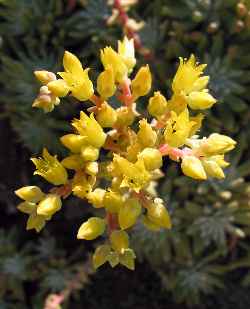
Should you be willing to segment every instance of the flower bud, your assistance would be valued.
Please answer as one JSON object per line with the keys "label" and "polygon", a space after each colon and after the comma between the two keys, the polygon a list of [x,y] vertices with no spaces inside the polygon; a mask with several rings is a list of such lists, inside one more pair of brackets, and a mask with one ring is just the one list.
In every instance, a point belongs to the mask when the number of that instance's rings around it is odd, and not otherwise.
{"label": "flower bud", "polygon": [[84,161],[80,155],[72,155],[65,158],[61,161],[61,163],[65,168],[69,169],[78,170],[83,168],[84,166]]}
{"label": "flower bud", "polygon": [[80,153],[81,149],[84,144],[86,144],[86,137],[81,135],[73,134],[69,134],[62,136],[60,139],[61,143],[71,151],[71,152],[76,153]]}
{"label": "flower bud", "polygon": [[225,135],[220,134],[216,133],[212,133],[208,138],[203,141],[200,148],[203,153],[207,155],[212,155],[223,154],[235,148],[236,142],[231,138]]}
{"label": "flower bud", "polygon": [[144,119],[139,122],[140,126],[140,128],[137,134],[138,139],[141,144],[145,147],[152,147],[155,145],[157,138],[157,134],[147,122],[145,119]]}
{"label": "flower bud", "polygon": [[138,217],[141,213],[141,206],[138,200],[134,198],[128,198],[124,203],[119,212],[118,218],[119,224],[122,229],[126,229],[132,226],[136,223]]}
{"label": "flower bud", "polygon": [[132,94],[135,100],[139,97],[144,96],[148,94],[151,88],[152,82],[151,71],[150,73],[149,66],[147,65],[142,67],[141,67],[139,71],[137,73],[135,77],[132,81],[131,85],[132,89]]}
{"label": "flower bud", "polygon": [[85,167],[85,171],[88,175],[95,176],[97,175],[98,171],[98,163],[96,162],[87,162]]}
{"label": "flower bud", "polygon": [[100,188],[96,188],[95,190],[87,194],[87,196],[86,196],[90,204],[95,208],[100,208],[104,207],[104,203],[103,202],[104,196],[106,191],[105,190]]}
{"label": "flower bud", "polygon": [[146,169],[150,171],[153,170],[160,168],[162,165],[162,156],[159,150],[154,148],[145,148],[137,157],[143,159]]}
{"label": "flower bud", "polygon": [[149,103],[147,108],[150,115],[151,115],[156,118],[159,117],[165,113],[167,109],[167,101],[165,97],[158,91],[156,92],[154,92],[154,96],[150,98]]}
{"label": "flower bud", "polygon": [[27,187],[23,187],[15,191],[15,194],[20,198],[28,202],[36,203],[42,199],[45,195],[41,190],[39,187],[35,186],[25,186]]}
{"label": "flower bud", "polygon": [[119,254],[117,252],[111,251],[109,255],[108,256],[108,261],[111,267],[113,268],[117,265],[119,264]]}
{"label": "flower bud", "polygon": [[98,159],[99,155],[99,149],[94,147],[90,145],[88,146],[83,146],[81,149],[81,157],[86,161],[96,161]]}
{"label": "flower bud", "polygon": [[208,93],[204,91],[194,91],[196,92],[191,92],[187,99],[188,103],[189,106],[193,109],[207,109],[212,107],[216,102],[216,100]]}
{"label": "flower bud", "polygon": [[117,120],[117,116],[116,112],[109,104],[105,103],[103,103],[97,113],[96,118],[99,124],[104,128],[109,127],[113,127],[114,124]]}
{"label": "flower bud", "polygon": [[104,100],[108,98],[113,96],[116,90],[116,89],[113,70],[111,66],[109,67],[108,67],[101,73],[100,74],[97,79],[97,90],[100,95]]}
{"label": "flower bud", "polygon": [[162,203],[150,203],[147,207],[147,215],[150,221],[152,221],[155,225],[168,229],[172,228],[171,227],[171,222],[169,214],[167,210]]}
{"label": "flower bud", "polygon": [[49,82],[47,86],[50,91],[56,96],[61,97],[65,97],[68,93],[70,89],[69,88],[66,82],[62,79],[60,79],[53,81]]}
{"label": "flower bud", "polygon": [[110,240],[112,248],[118,253],[121,254],[123,254],[125,249],[127,249],[129,246],[129,238],[128,234],[124,231],[120,230],[121,231],[115,230],[117,231],[113,231],[110,237]]}
{"label": "flower bud", "polygon": [[111,249],[109,245],[102,245],[97,247],[93,256],[93,260],[92,258],[94,268],[96,269],[98,268],[108,261],[108,257],[110,253]]}
{"label": "flower bud", "polygon": [[202,164],[204,168],[207,175],[213,177],[220,179],[226,178],[225,177],[224,173],[221,167],[215,162],[217,161],[209,160],[204,159],[203,161],[202,159]]}
{"label": "flower bud", "polygon": [[119,260],[120,264],[124,265],[126,267],[131,270],[133,270],[135,269],[135,265],[134,261],[136,257],[133,250],[131,249],[126,249],[122,255],[120,255]]}
{"label": "flower bud", "polygon": [[123,205],[123,199],[122,195],[121,195],[117,192],[111,190],[106,192],[103,200],[104,206],[107,211],[111,213],[118,213],[121,208]]}
{"label": "flower bud", "polygon": [[103,234],[105,229],[105,221],[102,219],[97,217],[93,217],[89,219],[86,222],[81,225],[78,231],[77,238],[80,239],[92,240]]}
{"label": "flower bud", "polygon": [[48,83],[56,80],[56,75],[53,73],[48,71],[42,70],[40,71],[34,71],[34,74],[35,76],[42,84],[47,85]]}
{"label": "flower bud", "polygon": [[216,162],[220,167],[224,168],[229,166],[231,164],[227,162],[224,159],[224,155],[215,155],[211,157],[210,158],[210,159]]}
{"label": "flower bud", "polygon": [[159,231],[161,227],[162,226],[160,226],[156,224],[152,221],[146,216],[143,216],[142,223],[143,221],[143,223],[146,227],[147,228],[152,231]]}
{"label": "flower bud", "polygon": [[102,50],[101,51],[101,60],[104,67],[106,69],[111,66],[114,74],[114,78],[116,82],[120,83],[124,80],[127,75],[128,71],[127,67],[123,61],[121,56],[110,47],[106,47]]}
{"label": "flower bud", "polygon": [[129,126],[134,122],[136,114],[135,113],[133,110],[133,109],[124,106],[122,107],[121,107],[116,110],[117,118],[116,125],[119,126],[123,127],[124,126]]}
{"label": "flower bud", "polygon": [[46,222],[46,218],[43,216],[37,215],[34,211],[29,217],[26,226],[26,230],[34,229],[37,231],[35,232],[40,232],[43,227],[45,226]]}
{"label": "flower bud", "polygon": [[210,77],[208,76],[201,76],[203,77],[199,77],[194,83],[192,89],[192,91],[197,92],[195,91],[200,91],[206,88],[208,84]]}
{"label": "flower bud", "polygon": [[62,203],[60,197],[56,194],[48,194],[38,205],[37,209],[37,213],[38,215],[47,216],[51,216],[55,213],[61,209]]}
{"label": "flower bud", "polygon": [[184,156],[181,165],[182,170],[185,175],[195,179],[202,180],[208,179],[207,178],[206,173],[203,166],[201,162],[197,157],[193,156]]}
{"label": "flower bud", "polygon": [[20,203],[17,207],[18,210],[24,213],[29,214],[30,214],[36,210],[36,204],[34,203],[25,201],[25,202]]}
{"label": "flower bud", "polygon": [[44,112],[47,113],[53,111],[54,107],[54,105],[53,103],[50,95],[39,95],[34,101],[32,104],[32,107],[43,109]]}
{"label": "flower bud", "polygon": [[134,41],[135,40],[131,39],[130,40],[125,36],[123,41],[118,41],[118,53],[122,58],[127,67],[129,72],[131,72],[133,69],[136,63],[135,52],[134,45]]}

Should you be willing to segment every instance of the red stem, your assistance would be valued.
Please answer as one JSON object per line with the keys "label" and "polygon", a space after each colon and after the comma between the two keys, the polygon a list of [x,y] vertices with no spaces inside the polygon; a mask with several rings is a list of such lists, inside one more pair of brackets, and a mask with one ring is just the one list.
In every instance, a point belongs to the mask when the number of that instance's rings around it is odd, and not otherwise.
{"label": "red stem", "polygon": [[108,212],[106,217],[108,226],[108,230],[109,236],[112,232],[112,231],[116,230],[118,227],[118,221],[117,214],[113,214]]}
{"label": "red stem", "polygon": [[133,38],[135,47],[147,60],[153,60],[154,57],[153,56],[152,52],[146,49],[144,49],[140,38],[138,34],[128,24],[129,18],[128,14],[127,14],[122,5],[120,0],[114,0],[114,8],[118,10],[119,18],[122,25],[124,29],[124,32],[127,34],[128,38]]}
{"label": "red stem", "polygon": [[130,87],[131,83],[131,80],[128,78],[127,77],[121,85],[120,83],[120,89],[122,93],[122,94],[118,96],[118,99],[127,106],[131,106],[132,102],[133,104],[133,99]]}

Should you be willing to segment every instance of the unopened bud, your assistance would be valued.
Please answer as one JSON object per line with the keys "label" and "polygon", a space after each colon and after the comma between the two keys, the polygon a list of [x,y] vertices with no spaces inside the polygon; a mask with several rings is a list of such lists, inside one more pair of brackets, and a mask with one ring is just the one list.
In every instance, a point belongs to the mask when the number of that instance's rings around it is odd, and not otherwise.
{"label": "unopened bud", "polygon": [[121,208],[123,205],[123,199],[122,195],[117,192],[111,190],[106,192],[103,200],[104,206],[107,211],[111,213],[118,213]]}
{"label": "unopened bud", "polygon": [[139,142],[145,147],[152,147],[155,145],[157,138],[157,134],[147,122],[148,121],[144,119],[139,122],[140,127],[137,135]]}
{"label": "unopened bud", "polygon": [[146,169],[150,171],[153,170],[160,168],[162,165],[162,156],[159,150],[158,150],[154,148],[145,148],[138,156],[138,158],[142,158],[144,162]]}
{"label": "unopened bud", "polygon": [[86,222],[81,225],[78,231],[77,238],[80,239],[92,240],[103,234],[105,229],[105,221],[102,219],[97,217],[93,217],[89,219]]}
{"label": "unopened bud", "polygon": [[149,113],[154,117],[159,117],[165,113],[167,109],[167,101],[165,97],[158,91],[156,92],[155,92],[153,97],[150,98],[149,103],[147,108]]}
{"label": "unopened bud", "polygon": [[56,194],[48,194],[38,205],[37,209],[37,213],[38,215],[47,216],[51,216],[56,212],[60,210],[62,205],[60,197]]}
{"label": "unopened bud", "polygon": [[96,161],[98,159],[99,155],[99,149],[92,146],[83,146],[81,150],[81,154],[82,158],[86,161]]}
{"label": "unopened bud", "polygon": [[121,208],[119,212],[118,218],[120,227],[123,229],[126,229],[132,226],[136,223],[138,217],[141,213],[141,206],[138,200],[134,198],[128,198],[125,202],[123,206]]}
{"label": "unopened bud", "polygon": [[15,194],[20,198],[28,202],[36,203],[42,199],[45,195],[41,190],[39,187],[35,186],[25,186],[27,187],[23,187],[15,191]]}
{"label": "unopened bud", "polygon": [[118,253],[121,254],[123,254],[125,249],[127,249],[129,246],[129,239],[128,235],[125,231],[119,230],[121,231],[113,231],[110,237],[110,240],[112,248]]}

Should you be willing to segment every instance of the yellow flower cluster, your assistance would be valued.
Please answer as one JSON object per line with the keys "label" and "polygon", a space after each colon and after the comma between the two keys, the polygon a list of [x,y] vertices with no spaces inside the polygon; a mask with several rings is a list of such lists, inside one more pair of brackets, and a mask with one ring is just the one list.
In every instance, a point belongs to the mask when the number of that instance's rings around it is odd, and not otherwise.
{"label": "yellow flower cluster", "polygon": [[[68,150],[68,155],[61,161],[44,149],[42,157],[31,159],[36,168],[35,174],[40,175],[53,186],[48,194],[43,193],[38,187],[32,186],[24,187],[16,191],[17,196],[24,200],[17,208],[28,215],[27,229],[35,229],[38,233],[45,224],[61,207],[61,198],[66,198],[72,194],[82,199],[86,199],[94,208],[103,208],[105,216],[101,218],[97,217],[90,218],[80,226],[77,235],[78,239],[92,240],[106,233],[106,242],[97,248],[93,256],[93,266],[97,268],[107,262],[113,267],[120,263],[130,269],[134,269],[135,254],[129,246],[129,237],[127,232],[140,220],[147,228],[154,231],[171,228],[171,220],[163,200],[158,197],[154,187],[157,180],[165,174],[161,171],[164,155],[179,163],[184,174],[195,179],[204,180],[208,177],[225,178],[223,168],[229,164],[224,160],[224,155],[235,147],[236,142],[229,137],[215,133],[206,138],[199,138],[197,133],[201,126],[204,117],[202,113],[195,114],[195,110],[202,110],[212,107],[216,102],[207,89],[209,77],[203,75],[204,65],[197,64],[193,54],[188,60],[180,58],[180,63],[172,85],[173,95],[168,101],[158,90],[149,98],[147,109],[152,121],[140,117],[136,109],[140,97],[148,95],[151,89],[152,78],[148,64],[130,78],[136,63],[133,41],[126,38],[118,44],[118,50],[108,47],[101,50],[100,55],[104,70],[97,76],[96,88],[88,76],[88,68],[84,69],[78,58],[69,52],[65,52],[63,60],[64,72],[57,73],[61,78],[57,79],[55,74],[47,71],[36,71],[35,75],[42,84],[38,97],[33,103],[34,107],[41,108],[46,112],[52,111],[55,106],[60,103],[60,99],[68,94],[80,101],[89,101],[94,105],[88,109],[89,115],[81,110],[79,119],[72,120],[72,132],[61,137],[61,142]],[[121,104],[116,110],[107,100],[111,97]],[[105,187],[99,186],[105,183]]]}

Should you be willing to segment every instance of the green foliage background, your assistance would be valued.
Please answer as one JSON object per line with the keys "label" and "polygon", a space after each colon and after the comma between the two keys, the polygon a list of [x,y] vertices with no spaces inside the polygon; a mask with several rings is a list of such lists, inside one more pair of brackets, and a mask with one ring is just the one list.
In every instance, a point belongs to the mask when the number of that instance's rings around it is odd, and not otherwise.
{"label": "green foliage background", "polygon": [[[141,0],[128,14],[135,19],[145,21],[145,26],[139,33],[143,46],[149,49],[153,56],[149,61],[138,54],[139,65],[148,61],[154,75],[154,89],[158,89],[169,95],[169,82],[177,67],[179,56],[187,57],[193,52],[200,61],[208,64],[207,71],[211,78],[210,87],[213,94],[220,102],[207,114],[203,136],[215,131],[228,134],[238,141],[238,146],[229,159],[232,163],[228,169],[225,181],[210,181],[198,183],[180,175],[176,165],[166,162],[166,178],[159,183],[158,190],[170,209],[174,227],[170,232],[149,233],[140,225],[133,231],[133,244],[142,267],[152,269],[157,286],[161,281],[162,293],[171,302],[189,305],[200,304],[201,308],[230,308],[231,303],[243,309],[250,305],[249,293],[250,277],[250,185],[249,181],[250,171],[249,149],[250,133],[250,99],[249,95],[250,79],[250,17],[240,17],[236,9],[238,0],[154,0]],[[0,234],[0,280],[5,283],[0,285],[0,308],[42,308],[46,294],[63,290],[82,264],[84,274],[80,287],[85,289],[85,284],[90,272],[84,262],[92,245],[86,248],[74,239],[73,235],[82,218],[88,215],[90,208],[81,206],[77,201],[71,200],[65,210],[41,236],[25,233],[23,219],[16,213],[15,206],[16,201],[12,194],[14,188],[27,184],[31,176],[28,155],[39,153],[45,144],[51,152],[64,153],[57,139],[69,129],[68,121],[78,114],[80,107],[73,100],[66,102],[50,114],[45,114],[30,107],[39,87],[33,76],[33,69],[47,69],[57,72],[65,49],[75,52],[85,64],[98,71],[100,67],[97,59],[99,48],[110,44],[114,46],[123,34],[119,23],[107,27],[107,19],[112,14],[106,0],[79,1],[73,10],[68,10],[69,1],[57,0],[0,0],[0,81],[1,137],[5,146],[0,161],[3,178],[0,183],[0,214],[3,219],[3,227]],[[93,287],[102,276],[107,280],[102,270],[91,278]],[[122,308],[134,308],[139,304],[137,299],[124,304]],[[138,285],[144,285],[141,275],[138,270]],[[146,283],[144,295],[150,294],[150,288]],[[88,295],[88,289],[75,295]],[[250,4],[247,0],[243,3],[250,11]],[[12,161],[13,169],[5,169]],[[124,273],[115,272],[115,276],[124,276]],[[75,308],[82,302],[75,300]],[[73,306],[69,301],[64,308]],[[64,234],[66,228],[71,234]],[[93,302],[89,308],[96,308]],[[152,293],[160,293],[154,289]]]}

